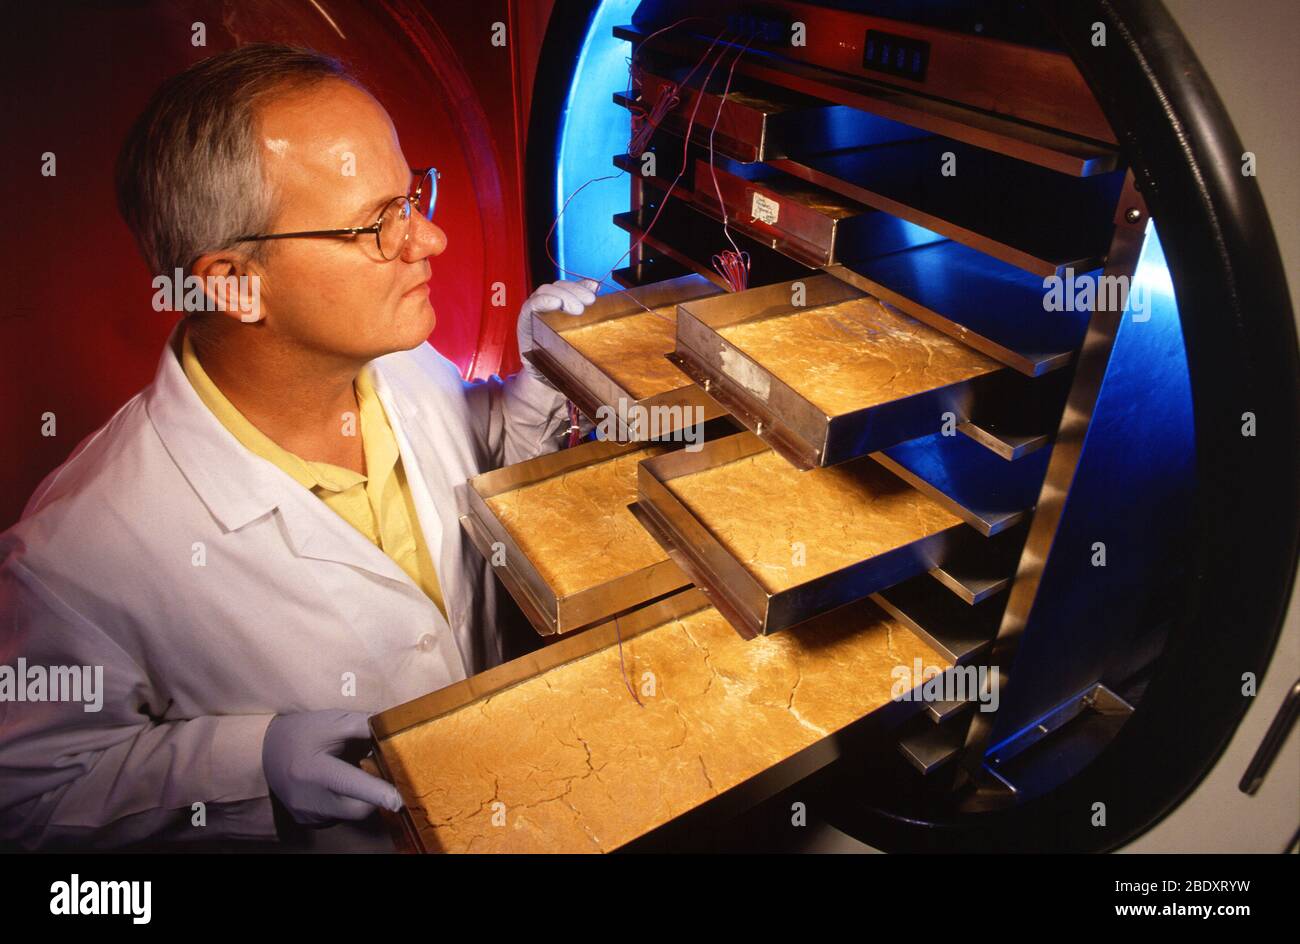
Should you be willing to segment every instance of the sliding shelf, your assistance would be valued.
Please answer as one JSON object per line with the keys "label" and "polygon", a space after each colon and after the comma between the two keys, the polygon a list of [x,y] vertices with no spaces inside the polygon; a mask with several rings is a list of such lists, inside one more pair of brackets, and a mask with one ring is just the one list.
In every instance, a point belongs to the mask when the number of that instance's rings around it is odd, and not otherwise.
{"label": "sliding shelf", "polygon": [[625,288],[633,288],[649,284],[670,280],[694,273],[682,265],[670,259],[654,257],[648,259],[644,258],[638,263],[617,269],[610,275],[613,281]]}
{"label": "sliding shelf", "polygon": [[958,711],[949,715],[941,723],[926,725],[916,720],[902,730],[898,743],[899,750],[918,772],[927,777],[945,768],[955,760],[965,742],[966,721]]}
{"label": "sliding shelf", "polygon": [[[863,112],[997,152],[1072,176],[1088,176],[1115,170],[1119,165],[1118,150],[1112,145],[927,96],[860,77],[835,73],[751,46],[737,59],[735,73],[833,104],[846,105]],[[655,37],[656,53],[672,53],[694,63],[708,49],[708,41],[672,30]],[[637,46],[649,35],[632,25],[614,27],[614,35]]]}
{"label": "sliding shelf", "polygon": [[971,606],[981,603],[1008,588],[1012,582],[1025,540],[1027,528],[1022,526],[1006,530],[996,535],[987,537],[973,532],[965,539],[956,542],[943,563],[930,571],[930,576],[949,589],[962,601]]}
{"label": "sliding shelf", "polygon": [[927,702],[925,715],[935,724],[944,724],[972,709],[974,703],[970,701],[952,700],[951,701]]}
{"label": "sliding shelf", "polygon": [[970,438],[1008,462],[1019,461],[1048,445],[1053,441],[1060,422],[1071,378],[1069,371],[1058,371],[1039,378],[1026,378],[1018,374],[1009,374],[1004,394],[994,409],[978,409],[957,427],[957,432]]}
{"label": "sliding shelf", "polygon": [[907,482],[959,516],[985,536],[992,536],[1013,526],[1029,515],[1037,501],[1051,451],[1041,450],[1019,462],[1007,463],[967,437],[937,433],[899,444],[872,454],[873,458]]}
{"label": "sliding shelf", "polygon": [[966,421],[957,426],[958,431],[1008,461],[1013,461],[1034,453],[1051,442],[1051,435],[1043,432],[1029,433],[1006,431],[995,425]]}
{"label": "sliding shelf", "polygon": [[[634,156],[625,152],[614,155],[612,161],[615,167],[626,172],[633,181],[643,182],[661,192],[665,192],[677,180],[673,193],[689,201],[693,190],[693,178],[694,158],[703,150],[697,146],[684,147],[681,141],[664,132],[660,132],[651,136],[642,155]],[[653,155],[653,166],[644,160],[646,155]],[[648,166],[654,173],[646,173],[642,170]]]}
{"label": "sliding shelf", "polygon": [[724,159],[711,162],[700,157],[695,164],[693,202],[698,209],[720,222],[724,211],[729,226],[808,266],[824,267],[838,263],[841,257],[873,257],[939,241],[944,237],[893,215],[860,203],[825,188],[771,168],[768,164],[742,165]]}
{"label": "sliding shelf", "polygon": [[709,441],[696,451],[682,450],[639,464],[637,499],[631,510],[638,520],[743,637],[775,633],[918,575],[938,594],[965,608],[952,594],[939,592],[926,572],[944,563],[950,546],[969,530],[959,517],[866,458],[834,467],[801,472],[786,463],[753,434],[745,432]]}
{"label": "sliding shelf", "polygon": [[[595,441],[474,476],[459,493],[461,524],[474,547],[490,563],[537,632],[544,637],[572,632],[623,613],[685,587],[689,581],[657,543],[643,533],[627,510],[627,502],[635,492],[638,460],[661,454],[674,447],[625,445]],[[556,522],[584,521],[583,528],[559,527]]]}
{"label": "sliding shelf", "polygon": [[732,88],[723,96],[721,89],[701,93],[698,88],[677,85],[671,78],[643,71],[640,101],[615,92],[612,101],[624,108],[651,111],[663,96],[676,94],[678,102],[663,114],[659,129],[682,137],[690,127],[692,142],[704,146],[712,146],[718,153],[741,162],[763,161],[787,153],[786,147],[806,136],[810,124],[818,119],[814,112],[825,104],[775,88],[767,90]]}
{"label": "sliding shelf", "polygon": [[718,293],[721,289],[701,276],[691,274],[621,292],[601,295],[577,317],[561,311],[532,312],[533,349],[523,355],[595,424],[607,426],[602,438],[626,441],[679,438],[683,430],[694,430],[694,435],[707,435],[710,430],[733,432],[738,428],[721,407],[665,358],[675,345],[676,313],[678,303]]}
{"label": "sliding shelf", "polygon": [[949,139],[932,137],[869,147],[775,160],[769,166],[864,205],[879,209],[1039,276],[1059,275],[1069,268],[1081,273],[1098,267],[1104,259],[1113,231],[1114,208],[1122,182],[1122,171],[1080,179],[1069,177]]}
{"label": "sliding shelf", "polygon": [[[615,167],[628,173],[634,180],[652,188],[662,194],[667,193],[676,176],[675,172],[666,175],[654,174],[642,174],[640,167],[640,162],[626,154],[615,155],[612,162]],[[679,195],[686,199],[690,199],[691,191],[687,180],[684,175],[673,190],[673,196]]]}
{"label": "sliding shelf", "polygon": [[905,581],[871,595],[871,599],[958,666],[973,662],[987,650],[996,634],[1006,605],[1005,596],[974,606],[968,606],[951,594],[935,593],[932,581],[925,576]]}
{"label": "sliding shelf", "polygon": [[631,111],[651,113],[665,96],[676,96],[676,101],[662,112],[657,130],[683,137],[689,125],[691,142],[743,163],[771,160],[797,151],[838,149],[914,137],[920,133],[916,129],[783,88],[728,74],[724,69],[715,70],[706,92],[699,91],[708,68],[696,69],[687,86],[679,85],[691,71],[690,67],[651,54],[638,56],[640,87],[634,98],[623,91],[612,94],[614,103]]}

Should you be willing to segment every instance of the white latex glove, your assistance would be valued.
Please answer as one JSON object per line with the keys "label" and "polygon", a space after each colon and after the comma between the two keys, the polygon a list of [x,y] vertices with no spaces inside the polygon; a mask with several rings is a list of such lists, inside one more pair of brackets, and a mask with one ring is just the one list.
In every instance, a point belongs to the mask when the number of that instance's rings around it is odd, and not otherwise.
{"label": "white latex glove", "polygon": [[[552,311],[562,308],[568,315],[581,315],[586,307],[595,301],[598,284],[594,279],[584,279],[580,281],[564,280],[542,285],[526,300],[519,314],[517,324],[517,336],[521,355],[533,348],[532,325],[532,312]],[[530,366],[525,359],[524,364]]]}
{"label": "white latex glove", "polygon": [[339,757],[349,742],[370,737],[365,713],[330,709],[277,715],[267,728],[263,745],[263,766],[268,785],[297,823],[313,826],[326,825],[337,821],[364,819],[378,806],[394,812],[402,807],[400,795],[394,786],[363,771]]}

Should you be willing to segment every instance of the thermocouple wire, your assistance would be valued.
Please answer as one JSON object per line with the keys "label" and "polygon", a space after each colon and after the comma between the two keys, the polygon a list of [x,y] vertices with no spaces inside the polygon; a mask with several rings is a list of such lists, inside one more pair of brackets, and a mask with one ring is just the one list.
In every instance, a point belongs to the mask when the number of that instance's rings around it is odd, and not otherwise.
{"label": "thermocouple wire", "polygon": [[[732,292],[744,291],[747,287],[750,258],[748,253],[741,251],[729,233],[727,210],[722,197],[716,174],[716,156],[714,140],[722,109],[721,102],[710,130],[708,150],[710,171],[722,219],[723,233],[732,248],[714,256],[712,260],[714,267],[727,283]],[[723,103],[729,94],[736,66],[752,41],[752,35],[740,49],[730,67],[722,97]]]}
{"label": "thermocouple wire", "polygon": [[[631,252],[639,247],[657,222],[660,214],[685,172],[686,158],[689,150],[690,138],[703,96],[698,94],[686,130],[683,142],[682,168],[665,193],[651,221],[634,244],[618,258],[602,278],[596,279],[561,266],[555,258],[550,247],[550,239],[560,218],[574,197],[592,183],[615,178],[624,172],[590,179],[570,195],[551,225],[544,244],[548,257],[558,270],[567,275],[572,275],[595,282],[598,287],[609,284],[609,278],[613,272]],[[725,31],[716,35],[697,64],[696,69],[705,61],[724,35]],[[714,61],[704,79],[702,87],[707,88],[708,82],[725,54],[725,48]],[[667,321],[671,320],[647,307],[634,296],[629,295],[633,301],[648,313]],[[614,294],[626,292],[625,288],[619,287]]]}

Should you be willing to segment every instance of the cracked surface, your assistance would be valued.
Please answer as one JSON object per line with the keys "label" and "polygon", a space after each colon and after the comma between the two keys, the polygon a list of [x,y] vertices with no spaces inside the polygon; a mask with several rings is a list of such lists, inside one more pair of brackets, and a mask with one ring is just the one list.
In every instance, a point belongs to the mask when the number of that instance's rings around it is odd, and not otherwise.
{"label": "cracked surface", "polygon": [[[834,466],[800,472],[769,449],[745,458],[668,480],[666,486],[768,592],[778,592],[943,531],[962,520],[867,457]],[[802,563],[796,555],[796,544],[802,544]]]}
{"label": "cracked surface", "polygon": [[557,596],[567,596],[666,560],[667,555],[625,507],[637,498],[636,463],[666,451],[668,447],[648,447],[628,454],[573,470],[551,478],[485,499],[487,505]]}
{"label": "cracked surface", "polygon": [[797,310],[785,315],[720,328],[721,336],[830,416],[856,411],[976,377],[1000,368],[996,361],[921,323],[886,308],[877,299],[867,296],[827,306]]}
{"label": "cracked surface", "polygon": [[[624,642],[628,673],[645,707],[637,706],[624,686],[616,645],[559,667],[386,740],[381,749],[427,850],[455,852],[596,852],[613,850],[733,787],[890,702],[894,668],[916,660],[945,669],[951,665],[906,628],[870,605],[855,622],[821,623],[744,642],[712,606],[663,624]],[[653,674],[654,695],[644,689],[648,672]]]}
{"label": "cracked surface", "polygon": [[675,349],[676,304],[566,330],[561,333],[562,338],[626,391],[638,400],[691,384],[691,380],[663,356]]}

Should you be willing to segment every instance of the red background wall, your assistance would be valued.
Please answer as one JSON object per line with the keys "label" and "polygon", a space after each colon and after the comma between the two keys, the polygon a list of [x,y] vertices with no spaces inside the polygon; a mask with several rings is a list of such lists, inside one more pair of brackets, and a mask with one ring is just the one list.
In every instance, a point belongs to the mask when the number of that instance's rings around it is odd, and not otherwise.
{"label": "red background wall", "polygon": [[[115,207],[111,181],[115,155],[128,127],[162,79],[194,62],[247,41],[277,41],[309,46],[345,59],[391,113],[411,162],[435,164],[442,171],[436,219],[449,236],[448,250],[432,261],[438,320],[432,342],[471,378],[518,369],[513,320],[531,285],[524,246],[520,172],[528,98],[551,3],[522,0],[385,0],[365,5],[340,0],[183,0],[179,2],[27,4],[6,16],[2,60],[6,132],[0,183],[7,224],[0,236],[4,276],[0,299],[0,514],[0,530],[14,522],[40,479],[152,377],[174,316],[153,311],[151,277]],[[491,285],[499,280],[508,287],[505,307],[490,306]],[[496,21],[509,24],[505,49],[490,44]],[[41,176],[44,152],[56,154],[57,176]],[[206,26],[206,47],[192,45],[192,23]],[[55,414],[56,436],[42,436],[42,416]]]}

